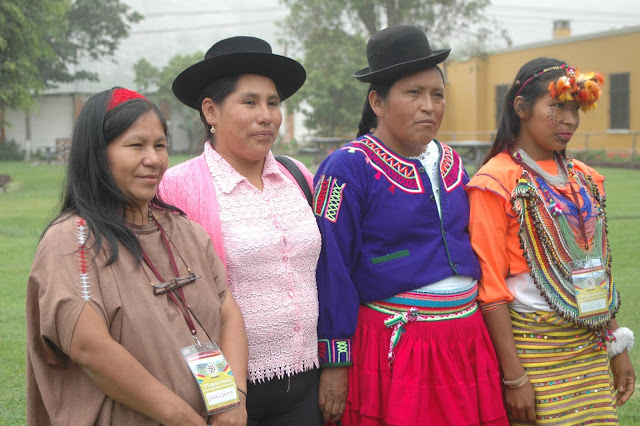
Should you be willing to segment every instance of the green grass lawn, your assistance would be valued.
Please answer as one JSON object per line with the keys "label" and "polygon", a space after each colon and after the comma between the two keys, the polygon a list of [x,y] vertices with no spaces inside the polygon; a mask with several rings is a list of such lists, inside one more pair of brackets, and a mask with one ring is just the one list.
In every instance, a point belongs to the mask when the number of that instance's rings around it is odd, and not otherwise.
{"label": "green grass lawn", "polygon": [[[8,191],[0,194],[0,376],[4,383],[0,388],[0,425],[20,425],[25,423],[24,367],[25,363],[25,297],[26,283],[34,253],[42,230],[54,215],[58,201],[63,173],[63,167],[43,164],[33,166],[26,163],[0,162],[0,174],[9,174],[12,178]],[[637,252],[640,248],[640,172],[618,169],[602,169],[601,172],[607,176],[608,203],[607,208],[613,256],[614,277],[622,296],[622,309],[617,319],[640,334],[640,287],[640,271]],[[636,392],[628,404],[620,410],[622,425],[640,425],[640,392]],[[631,353],[634,366],[640,371],[640,345]],[[184,161],[187,157],[172,157],[172,164]],[[305,164],[310,164],[310,159],[304,158]]]}

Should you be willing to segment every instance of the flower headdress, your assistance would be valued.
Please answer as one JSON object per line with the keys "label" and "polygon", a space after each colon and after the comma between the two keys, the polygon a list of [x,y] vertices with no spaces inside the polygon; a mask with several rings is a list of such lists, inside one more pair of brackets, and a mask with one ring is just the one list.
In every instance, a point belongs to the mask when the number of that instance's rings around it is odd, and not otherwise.
{"label": "flower headdress", "polygon": [[604,78],[602,74],[593,72],[584,74],[572,67],[567,67],[567,73],[556,81],[549,84],[548,89],[552,97],[563,102],[575,102],[579,104],[583,112],[587,112],[597,107],[597,101],[599,100],[601,92],[600,85],[604,84]]}
{"label": "flower headdress", "polygon": [[593,72],[586,74],[582,74],[572,66],[564,64],[558,66],[554,66],[546,68],[530,77],[521,85],[515,96],[516,97],[520,94],[526,85],[532,80],[547,72],[559,70],[565,70],[566,74],[562,76],[556,81],[551,82],[548,87],[549,92],[552,98],[557,99],[564,103],[575,102],[579,104],[583,112],[587,112],[597,107],[597,101],[599,100],[601,92],[600,85],[604,84],[604,78],[602,74]]}

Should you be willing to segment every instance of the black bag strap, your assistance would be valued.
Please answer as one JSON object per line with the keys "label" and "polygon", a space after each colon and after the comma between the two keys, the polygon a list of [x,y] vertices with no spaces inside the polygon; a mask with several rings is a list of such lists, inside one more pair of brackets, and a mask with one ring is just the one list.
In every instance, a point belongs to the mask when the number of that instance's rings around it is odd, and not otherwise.
{"label": "black bag strap", "polygon": [[310,206],[314,205],[313,204],[313,197],[312,192],[307,181],[299,168],[289,157],[283,155],[279,155],[274,158],[285,167],[294,178],[304,194]]}

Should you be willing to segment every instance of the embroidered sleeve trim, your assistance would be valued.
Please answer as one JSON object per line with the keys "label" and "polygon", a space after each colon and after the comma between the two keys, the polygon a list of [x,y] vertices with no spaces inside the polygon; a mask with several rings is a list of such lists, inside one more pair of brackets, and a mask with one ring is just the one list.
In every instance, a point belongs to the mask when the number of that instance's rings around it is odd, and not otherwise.
{"label": "embroidered sleeve trim", "polygon": [[87,236],[87,225],[85,220],[81,218],[78,218],[76,229],[76,234],[78,246],[77,254],[79,269],[79,279],[82,298],[88,302],[91,298],[90,277],[88,271],[88,255],[86,246]]}
{"label": "embroidered sleeve trim", "polygon": [[342,198],[343,192],[346,186],[346,183],[338,184],[337,180],[335,177],[323,175],[316,185],[316,193],[313,206],[314,214],[319,217],[323,217],[334,223],[337,221],[342,202]]}
{"label": "embroidered sleeve trim", "polygon": [[351,348],[352,344],[351,339],[318,339],[318,350],[319,360],[321,368],[331,367],[348,366],[352,365],[351,354]]}

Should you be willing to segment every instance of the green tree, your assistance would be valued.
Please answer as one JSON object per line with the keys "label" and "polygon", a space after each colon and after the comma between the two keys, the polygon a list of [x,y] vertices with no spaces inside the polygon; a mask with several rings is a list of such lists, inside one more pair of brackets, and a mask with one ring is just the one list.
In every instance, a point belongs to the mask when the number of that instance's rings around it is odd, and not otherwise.
{"label": "green tree", "polygon": [[[361,62],[357,59],[363,55],[363,50],[366,40],[361,36],[348,34],[340,30],[326,28],[317,30],[309,39],[303,63],[307,72],[306,84],[291,99],[286,101],[287,107],[293,110],[301,110],[305,116],[304,125],[310,130],[321,136],[338,136],[346,138],[354,137],[368,86],[350,77]],[[302,102],[306,103],[310,108],[303,108]]]}
{"label": "green tree", "polygon": [[484,17],[483,12],[491,0],[279,0],[290,8],[290,13],[282,25],[285,37],[293,46],[305,52],[303,62],[308,74],[307,82],[293,100],[296,104],[308,103],[309,109],[303,109],[306,119],[305,123],[308,128],[323,136],[353,136],[359,122],[367,86],[353,79],[352,73],[367,66],[365,54],[366,40],[377,31],[388,26],[410,23],[419,26],[427,32],[433,48],[450,45],[447,41],[453,36],[470,35],[476,46],[482,46],[488,35],[497,31],[504,37],[504,33],[499,28],[488,32],[486,25],[496,25]]}
{"label": "green tree", "polygon": [[131,11],[129,6],[122,0],[62,0],[69,6],[66,12],[64,30],[54,34],[58,37],[52,37],[51,42],[56,52],[56,62],[38,62],[44,79],[49,86],[59,82],[70,82],[76,80],[98,80],[98,74],[76,68],[87,59],[95,61],[101,58],[113,56],[120,42],[128,37],[131,24],[141,21],[144,17],[135,11]]}
{"label": "green tree", "polygon": [[193,154],[197,153],[199,143],[203,135],[203,128],[197,112],[183,104],[175,98],[171,89],[173,81],[178,74],[189,66],[201,60],[204,56],[204,52],[197,52],[187,55],[174,55],[166,66],[159,68],[150,63],[147,59],[140,59],[134,66],[135,76],[134,80],[137,90],[161,106],[170,118],[176,117],[181,124],[180,128],[186,131],[188,139],[189,153]]}
{"label": "green tree", "polygon": [[57,0],[43,0],[39,1],[21,0],[3,0],[0,4],[0,110],[4,107],[21,108],[26,109],[31,103],[33,93],[43,89],[47,86],[42,78],[38,63],[54,60],[56,55],[54,48],[48,41],[49,34],[60,30],[55,24],[62,21],[66,12],[65,4]]}
{"label": "green tree", "polygon": [[5,108],[28,109],[39,92],[58,83],[82,79],[98,80],[97,74],[88,72],[79,67],[83,59],[96,60],[103,57],[113,55],[120,41],[128,36],[130,25],[142,19],[141,15],[136,12],[131,12],[129,7],[120,0],[1,0],[0,5],[0,110]]}

